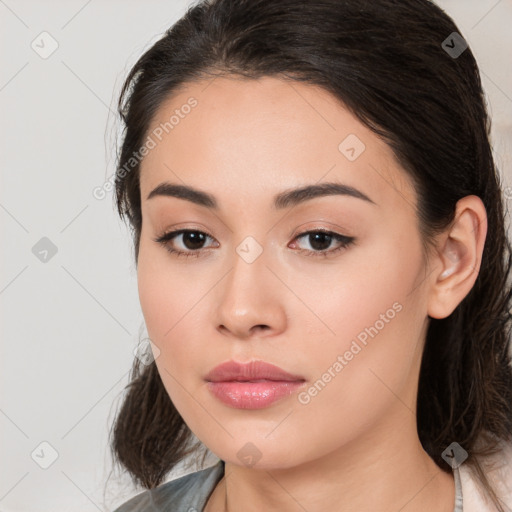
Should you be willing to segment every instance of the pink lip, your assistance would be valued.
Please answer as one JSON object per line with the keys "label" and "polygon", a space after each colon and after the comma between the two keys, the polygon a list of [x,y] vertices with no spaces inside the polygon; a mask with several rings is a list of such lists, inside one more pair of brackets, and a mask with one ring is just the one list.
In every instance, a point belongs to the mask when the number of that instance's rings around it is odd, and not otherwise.
{"label": "pink lip", "polygon": [[217,366],[206,375],[205,380],[214,382],[229,381],[247,381],[262,380],[285,381],[304,381],[305,379],[301,376],[291,374],[279,367],[263,361],[257,360],[246,363],[241,363],[231,360]]}
{"label": "pink lip", "polygon": [[244,364],[233,361],[229,361],[216,367],[208,373],[205,379],[208,383],[208,388],[221,402],[234,408],[251,409],[261,409],[284,397],[289,395],[304,385],[305,380],[302,376],[293,375],[274,365],[261,361],[254,361]]}

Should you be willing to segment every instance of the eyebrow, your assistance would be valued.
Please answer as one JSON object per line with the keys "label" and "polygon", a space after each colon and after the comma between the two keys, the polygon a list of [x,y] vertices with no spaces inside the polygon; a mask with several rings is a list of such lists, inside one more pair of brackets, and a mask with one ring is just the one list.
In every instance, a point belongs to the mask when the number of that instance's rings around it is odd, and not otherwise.
{"label": "eyebrow", "polygon": [[[357,198],[376,205],[376,203],[365,194],[359,190],[351,186],[335,182],[325,182],[320,184],[310,185],[285,191],[274,196],[274,200],[273,207],[278,210],[297,205],[315,198],[333,195],[347,196]],[[163,182],[153,189],[148,195],[147,200],[157,196],[173,197],[183,199],[204,207],[215,210],[219,209],[218,203],[213,195],[186,185],[173,184],[168,182]]]}

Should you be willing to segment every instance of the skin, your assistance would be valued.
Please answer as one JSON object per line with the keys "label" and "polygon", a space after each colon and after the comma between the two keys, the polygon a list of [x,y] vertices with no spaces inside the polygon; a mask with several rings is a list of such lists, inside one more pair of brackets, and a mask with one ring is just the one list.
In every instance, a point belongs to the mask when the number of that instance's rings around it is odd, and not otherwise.
{"label": "skin", "polygon": [[[227,510],[296,512],[372,510],[383,512],[453,512],[454,482],[452,474],[441,471],[421,446],[417,433],[416,414],[417,384],[428,319],[447,317],[471,290],[479,270],[486,233],[486,211],[481,199],[472,195],[459,200],[454,224],[437,238],[437,251],[424,258],[415,210],[417,199],[411,180],[395,159],[392,150],[327,92],[311,85],[270,78],[247,80],[219,77],[211,82],[194,82],[160,106],[150,130],[163,123],[192,96],[199,104],[147,154],[141,165],[142,228],[138,266],[139,297],[149,336],[157,348],[156,363],[167,392],[190,429],[215,454],[226,462],[226,472],[206,504],[206,512]],[[204,378],[208,371],[224,361],[261,359],[306,378],[306,390],[316,382],[366,327],[372,326],[397,302],[403,307],[308,404],[300,403],[297,392],[261,410],[234,409],[218,401],[208,390]],[[287,189],[331,180],[354,186],[377,204],[342,195],[320,197],[281,211],[272,209],[272,196]],[[184,228],[208,233],[199,257],[177,257],[153,240],[167,230]],[[148,192],[164,181],[189,185],[214,195],[220,205],[217,212],[178,198],[157,196],[147,201]],[[357,240],[329,258],[310,256],[299,250],[316,250],[310,237],[296,238],[304,232],[322,228]],[[355,161],[349,161],[337,147],[350,134],[355,134],[367,147]],[[264,252],[249,264],[235,250],[248,235],[257,240]],[[250,441],[261,455],[256,465],[248,465],[236,454]],[[181,236],[168,243],[177,250],[192,252],[195,248]],[[328,250],[340,246],[335,239],[322,245]]]}

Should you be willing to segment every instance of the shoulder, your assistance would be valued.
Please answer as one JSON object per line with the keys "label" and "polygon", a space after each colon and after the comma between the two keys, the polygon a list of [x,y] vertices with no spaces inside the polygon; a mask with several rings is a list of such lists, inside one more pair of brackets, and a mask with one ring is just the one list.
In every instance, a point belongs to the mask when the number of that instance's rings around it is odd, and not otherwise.
{"label": "shoulder", "polygon": [[[502,442],[500,451],[494,455],[481,460],[481,464],[487,478],[495,490],[497,495],[507,508],[505,510],[512,509],[512,443],[508,442]],[[464,512],[494,512],[497,510],[495,506],[488,496],[474,471],[468,466],[464,464],[459,467],[464,508]]]}
{"label": "shoulder", "polygon": [[120,506],[113,512],[200,512],[217,483],[222,478],[224,471],[222,460],[213,466],[181,477],[163,484],[153,489],[142,492]]}

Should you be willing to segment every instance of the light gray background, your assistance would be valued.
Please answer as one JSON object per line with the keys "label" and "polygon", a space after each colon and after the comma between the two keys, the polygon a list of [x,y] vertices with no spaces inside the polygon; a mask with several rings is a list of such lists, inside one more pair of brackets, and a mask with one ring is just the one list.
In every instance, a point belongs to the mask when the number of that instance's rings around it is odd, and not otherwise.
{"label": "light gray background", "polygon": [[[91,193],[114,173],[116,135],[119,124],[115,114],[115,102],[123,79],[138,57],[185,11],[189,1],[79,0],[62,2],[48,1],[0,0],[0,33],[1,177],[0,216],[3,232],[0,295],[2,314],[0,425],[0,511],[81,511],[111,510],[142,490],[133,488],[126,477],[110,478],[105,495],[104,489],[111,467],[106,438],[134,357],[133,352],[144,329],[139,303],[130,235],[115,213],[110,192],[104,200],[96,200]],[[494,124],[492,135],[505,186],[512,186],[512,74],[509,57],[512,49],[512,0],[444,0],[438,2],[453,17],[472,49],[480,66]],[[31,250],[45,236],[57,247],[57,253],[44,264]],[[34,40],[39,52],[49,51],[51,42],[42,32],[47,31],[59,46],[54,53],[45,59],[31,47]],[[53,464],[44,470],[38,463],[50,462],[51,449],[41,443],[48,442],[59,455]],[[169,479],[195,468],[181,466]]]}

